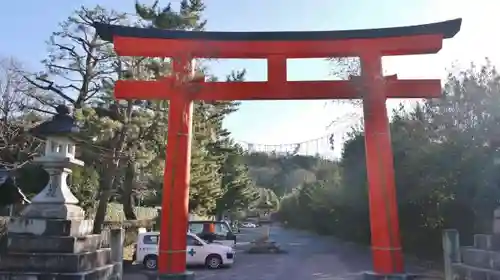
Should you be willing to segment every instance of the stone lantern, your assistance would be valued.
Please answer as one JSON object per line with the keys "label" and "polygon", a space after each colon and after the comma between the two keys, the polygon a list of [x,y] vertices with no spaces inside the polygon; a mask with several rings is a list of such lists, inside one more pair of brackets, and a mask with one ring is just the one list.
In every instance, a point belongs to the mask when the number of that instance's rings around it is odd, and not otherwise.
{"label": "stone lantern", "polygon": [[41,164],[50,175],[50,180],[47,186],[37,195],[32,199],[32,203],[23,211],[20,217],[12,217],[8,223],[7,245],[4,251],[0,250],[0,279],[50,279],[54,280],[85,279],[107,280],[114,279],[121,279],[121,267],[123,260],[122,248],[123,244],[123,230],[111,231],[108,242],[114,244],[115,253],[105,244],[106,236],[99,234],[92,234],[93,220],[84,220],[84,210],[77,205],[78,201],[69,188],[65,180],[71,173],[71,166],[78,165],[82,166],[83,162],[75,159],[75,145],[71,135],[79,131],[66,106],[58,106],[56,115],[50,120],[32,129],[31,133],[46,140],[46,146],[44,155],[34,160]]}
{"label": "stone lantern", "polygon": [[57,113],[52,119],[41,124],[29,130],[32,134],[45,140],[45,150],[44,155],[34,159],[34,162],[39,164],[48,172],[50,179],[46,187],[32,199],[31,204],[25,208],[21,215],[27,218],[45,218],[56,219],[83,220],[85,215],[83,209],[77,205],[79,201],[73,194],[67,184],[67,180],[72,172],[71,167],[85,165],[82,161],[75,158],[76,145],[72,138],[74,134],[79,132],[79,128],[76,126],[74,118],[70,114],[70,110],[65,106],[61,105],[56,108]]}

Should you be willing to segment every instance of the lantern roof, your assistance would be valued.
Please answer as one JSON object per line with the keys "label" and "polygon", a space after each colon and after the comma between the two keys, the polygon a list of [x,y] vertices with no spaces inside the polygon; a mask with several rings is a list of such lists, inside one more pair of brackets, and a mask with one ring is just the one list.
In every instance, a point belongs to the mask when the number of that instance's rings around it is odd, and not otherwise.
{"label": "lantern roof", "polygon": [[70,109],[64,105],[58,105],[56,108],[56,113],[51,119],[40,124],[30,129],[29,132],[35,136],[44,138],[52,136],[66,136],[80,132],[79,128],[76,124],[75,120],[71,113]]}

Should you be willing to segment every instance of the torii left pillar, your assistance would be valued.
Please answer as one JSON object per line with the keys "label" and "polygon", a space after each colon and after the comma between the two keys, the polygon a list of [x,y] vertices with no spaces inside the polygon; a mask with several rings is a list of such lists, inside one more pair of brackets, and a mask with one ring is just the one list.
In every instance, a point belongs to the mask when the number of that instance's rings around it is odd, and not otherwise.
{"label": "torii left pillar", "polygon": [[186,271],[186,239],[188,223],[189,191],[191,147],[192,118],[193,112],[193,101],[183,84],[194,77],[194,61],[184,58],[173,58],[173,72],[176,76],[172,85],[176,94],[171,95],[169,104],[167,141],[166,154],[168,155],[165,166],[161,218],[161,235],[159,247],[158,272],[160,278],[173,279],[194,279],[194,273]]}

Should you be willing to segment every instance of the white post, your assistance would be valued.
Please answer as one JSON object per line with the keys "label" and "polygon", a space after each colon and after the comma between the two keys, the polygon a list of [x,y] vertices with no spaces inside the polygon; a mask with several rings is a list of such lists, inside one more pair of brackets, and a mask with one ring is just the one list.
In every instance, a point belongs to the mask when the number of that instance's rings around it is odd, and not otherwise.
{"label": "white post", "polygon": [[493,229],[492,227],[493,234],[500,234],[500,207],[499,207],[495,209],[493,215]]}
{"label": "white post", "polygon": [[121,280],[123,276],[123,248],[125,235],[124,233],[124,229],[120,228],[118,229],[111,229],[110,234],[110,242],[111,254],[111,258],[114,264],[118,266],[117,273],[117,278],[115,279],[119,279]]}
{"label": "white post", "polygon": [[443,230],[442,241],[444,260],[445,280],[453,280],[453,276],[452,265],[454,263],[459,263],[461,260],[460,248],[459,235],[458,231],[454,229]]}

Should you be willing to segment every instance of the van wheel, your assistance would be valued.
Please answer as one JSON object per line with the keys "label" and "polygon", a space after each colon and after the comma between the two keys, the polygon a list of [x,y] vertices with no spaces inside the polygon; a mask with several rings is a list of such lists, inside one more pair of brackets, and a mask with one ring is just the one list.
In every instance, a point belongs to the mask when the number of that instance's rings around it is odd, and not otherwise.
{"label": "van wheel", "polygon": [[157,259],[158,259],[156,255],[150,255],[146,256],[143,262],[145,268],[149,270],[156,270],[157,268]]}
{"label": "van wheel", "polygon": [[222,260],[221,256],[214,254],[212,254],[206,257],[205,263],[208,269],[215,269],[219,268],[222,264]]}

